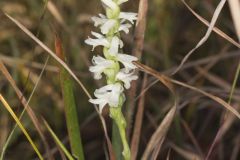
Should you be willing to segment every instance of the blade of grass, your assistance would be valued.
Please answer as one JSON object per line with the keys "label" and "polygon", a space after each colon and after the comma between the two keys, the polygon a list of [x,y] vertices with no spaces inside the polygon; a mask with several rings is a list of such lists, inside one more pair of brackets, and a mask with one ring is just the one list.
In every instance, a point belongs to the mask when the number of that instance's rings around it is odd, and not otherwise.
{"label": "blade of grass", "polygon": [[[239,48],[240,48],[240,44],[233,39],[218,28],[217,27],[213,27],[213,31],[218,34],[218,35],[222,37],[235,46]],[[204,24],[209,27],[210,26],[209,22],[194,11],[185,1],[186,0],[181,0],[183,3],[192,14]]]}
{"label": "blade of grass", "polygon": [[205,34],[193,49],[189,51],[185,57],[183,59],[180,64],[177,68],[172,74],[172,75],[177,73],[182,67],[184,64],[188,59],[194,52],[196,50],[206,42],[212,32],[212,31],[219,16],[223,7],[226,2],[226,0],[221,0],[217,6],[216,10],[215,10],[213,15],[209,26],[206,33]]}
{"label": "blade of grass", "polygon": [[202,160],[202,158],[196,154],[187,150],[183,149],[172,143],[170,145],[173,149],[174,150],[180,155],[183,157],[185,158],[183,159],[190,160]]}
{"label": "blade of grass", "polygon": [[0,100],[4,106],[8,111],[11,115],[18,125],[19,127],[22,131],[32,146],[32,147],[38,156],[40,160],[43,160],[43,158],[37,147],[26,130],[16,115],[7,102],[1,94],[0,95]]}
{"label": "blade of grass", "polygon": [[145,150],[141,159],[144,160],[150,159],[149,158],[155,147],[158,147],[159,151],[161,146],[163,142],[171,124],[174,118],[174,117],[176,110],[176,106],[175,104],[167,114],[157,129],[151,137],[150,140],[147,145],[146,150]]}
{"label": "blade of grass", "polygon": [[67,149],[66,149],[64,145],[56,135],[54,132],[45,120],[44,119],[44,123],[47,129],[48,130],[55,141],[56,143],[64,153],[69,160],[74,160],[74,159]]}
{"label": "blade of grass", "polygon": [[[60,74],[60,79],[61,83],[62,93],[64,101],[65,114],[66,118],[67,125],[69,138],[72,153],[76,158],[80,160],[84,160],[84,156],[82,143],[79,125],[78,119],[77,110],[74,97],[73,88],[72,82],[69,75],[65,69],[61,66],[59,64],[60,71],[59,76]],[[55,38],[55,48],[57,56],[63,60],[65,59],[65,56],[60,38],[57,35]]]}

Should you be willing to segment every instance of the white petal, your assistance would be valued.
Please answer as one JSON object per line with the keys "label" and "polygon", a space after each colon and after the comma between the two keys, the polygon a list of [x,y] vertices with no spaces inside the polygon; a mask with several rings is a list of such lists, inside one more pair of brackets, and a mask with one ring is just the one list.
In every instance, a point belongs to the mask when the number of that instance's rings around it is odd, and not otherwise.
{"label": "white petal", "polygon": [[110,8],[114,10],[115,9],[119,6],[112,0],[100,0],[104,3],[103,4]]}
{"label": "white petal", "polygon": [[93,16],[91,19],[93,20],[95,28],[96,27],[97,27],[103,24],[108,20],[106,19],[108,18],[104,17],[99,16],[101,17]]}
{"label": "white petal", "polygon": [[109,98],[109,105],[113,107],[118,107],[119,103],[119,99],[120,95],[123,91],[123,88],[121,84],[119,83],[117,83],[113,85],[111,94],[111,98]]}
{"label": "white petal", "polygon": [[123,88],[121,84],[119,83],[115,83],[117,84],[111,84],[107,85],[95,90],[94,94],[96,98],[97,99],[90,99],[89,102],[99,105],[100,112],[102,111],[103,107],[107,104],[112,107],[118,107],[119,103],[119,98],[123,91]]}
{"label": "white petal", "polygon": [[110,43],[108,41],[104,36],[100,34],[95,32],[91,32],[93,36],[94,36],[98,39],[95,39],[88,37],[89,38],[85,40],[85,43],[89,45],[92,45],[93,46],[92,51],[96,48],[94,47],[100,46],[109,47]]}
{"label": "white petal", "polygon": [[116,57],[118,61],[120,61],[124,66],[127,71],[129,71],[133,69],[134,69],[138,68],[131,62],[139,60],[137,59],[139,58],[130,55],[124,54],[119,54],[121,53],[117,54],[117,57]]}
{"label": "white petal", "polygon": [[132,80],[135,80],[139,77],[136,75],[134,75],[134,71],[130,72],[129,72],[125,69],[121,69],[119,73],[116,75],[116,79],[122,81],[124,83],[124,87],[127,89],[131,88],[130,87],[130,84]]}
{"label": "white petal", "polygon": [[92,60],[92,61],[94,65],[95,66],[90,66],[89,69],[90,72],[94,73],[94,78],[96,79],[100,79],[102,78],[102,74],[104,71],[104,70],[108,68],[112,65],[113,65],[114,62],[111,60],[104,59],[103,57],[99,56],[94,56]]}
{"label": "white petal", "polygon": [[95,92],[97,95],[101,95],[103,93],[108,92],[112,90],[114,86],[114,84],[109,84],[107,85],[95,90]]}
{"label": "white petal", "polygon": [[107,34],[115,25],[117,22],[117,21],[113,19],[110,19],[106,21],[101,27],[101,31],[103,34]]}
{"label": "white petal", "polygon": [[120,46],[121,49],[123,46],[123,42],[116,36],[115,35],[112,39],[110,46],[109,52],[112,56],[116,56],[114,55],[118,54],[118,50]]}
{"label": "white petal", "polygon": [[119,31],[124,31],[127,35],[129,32],[129,27],[130,29],[132,25],[127,23],[128,24],[121,24],[119,28]]}
{"label": "white petal", "polygon": [[121,22],[123,22],[127,20],[131,22],[133,24],[135,19],[136,21],[137,19],[137,13],[129,12],[120,12],[119,18],[125,20]]}
{"label": "white petal", "polygon": [[99,105],[99,110],[101,114],[104,107],[107,103],[108,102],[104,99],[89,99],[89,103],[90,102],[94,104]]}
{"label": "white petal", "polygon": [[96,32],[93,32],[92,30],[91,34],[97,38],[100,39],[105,38],[103,35]]}

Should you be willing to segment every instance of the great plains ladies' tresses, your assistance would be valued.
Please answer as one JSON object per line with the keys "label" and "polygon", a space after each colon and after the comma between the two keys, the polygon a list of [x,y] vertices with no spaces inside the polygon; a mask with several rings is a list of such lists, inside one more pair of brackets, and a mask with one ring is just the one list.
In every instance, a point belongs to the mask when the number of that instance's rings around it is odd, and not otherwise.
{"label": "great plains ladies' tresses", "polygon": [[92,17],[95,26],[100,28],[101,33],[91,32],[91,33],[94,38],[89,37],[85,41],[85,43],[92,46],[92,51],[94,51],[95,47],[101,46],[103,48],[102,52],[103,56],[93,56],[92,63],[93,61],[93,66],[90,66],[89,70],[93,73],[95,79],[101,79],[103,74],[105,76],[107,85],[95,90],[94,95],[97,98],[93,99],[90,99],[89,102],[98,105],[101,114],[103,109],[108,104],[110,108],[110,115],[115,121],[119,129],[123,146],[123,155],[126,160],[130,160],[130,150],[127,141],[125,132],[126,124],[125,119],[121,111],[121,108],[125,100],[124,89],[129,89],[131,85],[131,81],[135,80],[139,77],[133,73],[137,67],[131,62],[139,60],[136,57],[122,53],[121,50],[124,46],[123,42],[120,37],[120,32],[122,31],[129,34],[129,29],[134,23],[137,18],[137,14],[129,12],[120,12],[120,5],[128,0],[101,0],[106,12],[106,15],[100,14],[97,16]]}
{"label": "great plains ladies' tresses", "polygon": [[[129,12],[120,12],[119,5],[127,1],[125,0],[120,0],[116,1],[110,0],[101,0],[106,9],[107,15],[99,14],[99,18],[95,16],[91,18],[94,22],[94,26],[100,27],[101,33],[91,32],[91,34],[96,38],[89,38],[84,42],[92,46],[92,51],[98,46],[103,46],[103,53],[104,57],[98,56],[93,56],[92,63],[93,61],[93,66],[90,66],[89,70],[94,73],[94,79],[101,79],[103,74],[105,74],[107,79],[114,77],[116,77],[112,80],[108,83],[117,83],[125,86],[125,88],[129,90],[131,81],[137,79],[137,75],[134,75],[134,70],[136,67],[132,62],[137,60],[137,58],[133,56],[121,53],[118,51],[123,47],[123,43],[119,36],[119,32],[122,31],[128,33],[131,26],[137,18],[137,14]],[[100,111],[102,111],[102,108],[107,104],[111,107],[117,107],[120,105],[112,105],[113,103],[104,103],[98,104],[100,95],[96,94],[98,101],[94,101],[97,99],[91,99],[90,102],[99,105]],[[112,14],[109,15],[108,13],[115,13],[114,15]],[[125,67],[121,69],[119,66]],[[113,34],[109,34],[110,31]],[[105,102],[107,100],[102,100]],[[104,106],[101,105],[104,104]]]}

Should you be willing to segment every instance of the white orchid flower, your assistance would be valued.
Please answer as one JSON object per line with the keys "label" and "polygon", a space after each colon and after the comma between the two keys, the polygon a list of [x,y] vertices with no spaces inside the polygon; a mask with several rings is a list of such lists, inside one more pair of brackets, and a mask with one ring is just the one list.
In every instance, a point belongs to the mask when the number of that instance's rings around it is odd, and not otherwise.
{"label": "white orchid flower", "polygon": [[118,53],[118,49],[123,47],[123,43],[122,40],[121,40],[116,36],[113,37],[110,43],[104,36],[100,34],[95,32],[91,32],[97,39],[90,38],[90,37],[86,40],[85,41],[86,44],[94,46],[92,48],[92,52],[95,48],[95,47],[99,46],[103,46],[109,48],[109,50],[110,54],[114,55]]}
{"label": "white orchid flower", "polygon": [[116,80],[119,80],[123,82],[124,83],[124,87],[127,89],[131,88],[130,87],[130,84],[132,80],[137,80],[138,78],[138,76],[136,75],[134,75],[134,70],[133,70],[130,72],[129,72],[124,68],[120,70],[116,76]]}
{"label": "white orchid flower", "polygon": [[102,33],[105,34],[109,33],[110,30],[114,27],[115,27],[116,23],[117,25],[117,20],[115,19],[108,19],[100,28]]}
{"label": "white orchid flower", "polygon": [[100,113],[101,113],[103,109],[106,104],[109,104],[109,106],[114,107],[118,107],[119,103],[119,98],[123,91],[123,88],[121,84],[119,83],[114,83],[116,84],[111,84],[101,87],[103,88],[97,89],[95,90],[94,94],[96,98],[97,99],[91,99],[88,101],[94,104],[99,105],[99,107]]}
{"label": "white orchid flower", "polygon": [[108,41],[104,36],[100,34],[95,32],[91,32],[94,37],[95,35],[96,39],[95,39],[88,37],[89,38],[85,40],[85,43],[89,45],[92,45],[93,46],[92,51],[94,50],[96,46],[100,46],[109,47],[110,43]]}
{"label": "white orchid flower", "polygon": [[105,15],[101,14],[99,14],[99,17],[94,16],[93,18],[92,16],[93,23],[94,21],[94,26],[96,27],[100,26],[101,32],[102,34],[106,34],[117,24],[117,20],[115,19],[108,19]]}
{"label": "white orchid flower", "polygon": [[[102,34],[107,34],[117,23],[118,22],[114,19],[108,19],[105,15],[101,14],[99,14],[99,17],[94,16],[93,18],[92,16],[93,23],[94,21],[94,26],[102,26],[100,27]],[[120,12],[119,16],[120,22],[120,26],[118,30],[116,31],[124,31],[126,34],[129,33],[129,27],[130,29],[133,23],[134,25],[134,21],[137,19],[137,15],[136,13],[128,12]],[[132,24],[126,23],[124,22],[128,21]]]}
{"label": "white orchid flower", "polygon": [[110,67],[114,64],[114,61],[110,60],[108,60],[100,56],[93,56],[92,63],[93,61],[94,66],[90,66],[89,71],[93,73],[94,73],[94,78],[96,79],[100,79],[102,78],[102,74],[104,71],[106,69]]}
{"label": "white orchid flower", "polygon": [[94,16],[91,18],[94,23],[94,26],[97,27],[102,25],[108,21],[106,20],[108,20],[106,16],[102,14],[98,14],[99,16],[100,17]]}
{"label": "white orchid flower", "polygon": [[122,23],[126,21],[128,21],[132,23],[130,24],[134,24],[134,21],[137,20],[137,13],[129,12],[120,12],[119,18],[121,19],[121,23]]}
{"label": "white orchid flower", "polygon": [[118,8],[118,4],[112,0],[101,0],[103,4],[109,8],[113,9],[111,10],[116,10]]}
{"label": "white orchid flower", "polygon": [[123,47],[123,43],[122,40],[121,40],[116,36],[114,36],[111,41],[110,47],[109,50],[108,49],[110,55],[115,56],[117,55],[115,54],[118,54],[119,47],[122,48]]}
{"label": "white orchid flower", "polygon": [[133,69],[134,69],[138,68],[131,62],[139,60],[137,59],[139,58],[130,55],[118,53],[116,56],[116,60],[122,63],[124,66],[127,72],[128,72]]}

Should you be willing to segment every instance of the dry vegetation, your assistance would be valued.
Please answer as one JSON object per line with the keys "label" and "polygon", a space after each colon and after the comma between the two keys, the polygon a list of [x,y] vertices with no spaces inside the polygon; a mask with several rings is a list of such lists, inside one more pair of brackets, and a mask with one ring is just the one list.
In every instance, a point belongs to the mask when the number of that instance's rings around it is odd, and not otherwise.
{"label": "dry vegetation", "polygon": [[[124,110],[128,124],[127,131],[133,159],[179,159],[238,160],[240,156],[240,126],[240,116],[238,112],[240,108],[240,90],[237,70],[240,58],[239,44],[240,36],[239,27],[240,15],[239,4],[230,5],[227,1],[218,17],[215,28],[206,26],[202,17],[210,22],[220,0],[190,0],[186,2],[190,7],[189,8],[180,0],[130,0],[127,4],[122,6],[123,11],[139,12],[138,26],[133,29],[130,35],[123,35],[126,46],[123,51],[139,57],[140,61],[135,63],[139,68],[139,80],[133,84],[127,95],[127,103],[125,103]],[[85,159],[90,160],[107,159],[108,155],[112,158],[111,146],[107,145],[106,136],[102,126],[104,117],[108,134],[111,138],[111,120],[108,116],[108,109],[104,109],[102,118],[88,101],[89,97],[78,83],[82,83],[90,95],[104,82],[95,81],[88,69],[92,55],[101,51],[91,52],[91,48],[83,42],[94,28],[90,18],[103,11],[99,0],[54,0],[50,1],[22,0],[0,0],[0,88],[1,100],[5,99],[14,112],[19,117],[26,107],[27,108],[21,119],[21,122],[45,159],[64,159],[64,154],[54,141],[43,120],[44,118],[70,152],[69,137],[67,131],[59,72],[59,64],[46,49],[41,46],[3,13],[7,13],[22,24],[50,49],[55,52],[56,33],[61,39],[67,61],[67,65],[80,81],[76,82],[73,77],[73,87],[79,119]],[[17,128],[12,135],[5,153],[4,160],[16,160],[20,157],[24,160],[37,159],[37,155],[21,130]],[[0,151],[1,155],[8,138],[16,123],[3,104],[0,103]],[[193,53],[176,74],[172,75],[185,56],[201,39],[208,30],[212,32],[205,43]],[[190,9],[196,11],[195,15]],[[233,3],[238,1],[232,0]]]}

